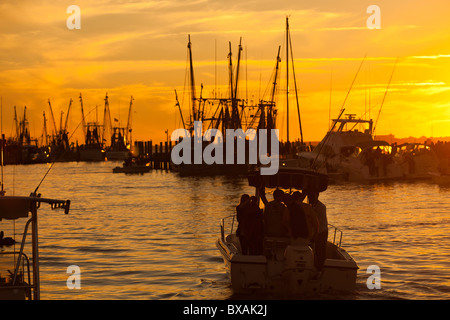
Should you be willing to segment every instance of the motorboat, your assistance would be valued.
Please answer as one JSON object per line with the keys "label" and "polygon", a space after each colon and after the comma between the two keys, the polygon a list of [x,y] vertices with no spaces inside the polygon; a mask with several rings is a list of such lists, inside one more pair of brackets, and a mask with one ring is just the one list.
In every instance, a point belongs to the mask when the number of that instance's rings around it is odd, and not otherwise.
{"label": "motorboat", "polygon": [[[326,259],[320,271],[316,266],[314,257],[315,252],[310,243],[295,241],[288,237],[274,237],[264,234],[263,243],[263,250],[261,254],[243,254],[241,245],[235,229],[237,223],[236,215],[231,215],[221,220],[221,233],[215,244],[222,255],[227,271],[230,275],[232,291],[237,294],[244,293],[304,294],[343,291],[352,291],[355,287],[358,267],[356,262],[342,246],[342,231],[329,224],[329,234],[326,249]],[[326,191],[328,184],[328,176],[316,172],[299,168],[286,168],[282,167],[276,175],[261,175],[258,169],[248,175],[249,185],[255,187],[258,204],[267,202],[266,193],[275,188],[289,191],[298,190],[305,192],[312,190],[319,192]]]}
{"label": "motorboat", "polygon": [[[52,209],[63,209],[68,215],[70,207],[70,200],[61,200],[41,198],[39,193],[38,195],[33,194],[29,196],[0,196],[0,221],[5,220],[27,219],[22,235],[22,239],[19,241],[14,240],[9,243],[14,243],[14,247],[11,251],[5,246],[0,252],[0,294],[0,300],[40,300],[40,294],[39,255],[38,232],[38,210],[43,202],[49,204]],[[31,241],[28,239],[31,232]],[[5,271],[3,267],[7,268]]]}
{"label": "motorboat", "polygon": [[135,159],[131,159],[129,158],[124,162],[122,166],[118,166],[114,168],[113,169],[113,173],[137,174],[141,174],[149,172],[153,169],[152,168],[148,163],[142,163],[139,161]]}
{"label": "motorboat", "polygon": [[393,145],[394,160],[399,163],[402,167],[405,178],[410,179],[429,179],[433,177],[430,173],[437,173],[439,170],[439,160],[437,156],[430,146],[422,143],[406,143],[399,145]]}
{"label": "motorboat", "polygon": [[356,119],[354,114],[349,114],[343,119],[335,119],[332,128],[326,135],[322,141],[310,152],[302,152],[298,154],[300,166],[306,168],[313,168],[317,171],[345,179],[350,181],[361,182],[381,181],[385,180],[402,179],[404,175],[401,165],[393,160],[392,147],[385,141],[373,139],[373,120],[368,120]]}

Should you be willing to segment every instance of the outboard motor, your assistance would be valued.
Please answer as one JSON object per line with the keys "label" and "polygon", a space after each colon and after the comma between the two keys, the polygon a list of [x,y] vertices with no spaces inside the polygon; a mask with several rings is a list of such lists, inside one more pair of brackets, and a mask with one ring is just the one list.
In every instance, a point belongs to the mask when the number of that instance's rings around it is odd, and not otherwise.
{"label": "outboard motor", "polygon": [[285,268],[284,277],[290,293],[297,293],[304,292],[309,281],[313,276],[315,271],[314,264],[314,255],[312,249],[307,245],[290,245],[286,247],[285,256]]}

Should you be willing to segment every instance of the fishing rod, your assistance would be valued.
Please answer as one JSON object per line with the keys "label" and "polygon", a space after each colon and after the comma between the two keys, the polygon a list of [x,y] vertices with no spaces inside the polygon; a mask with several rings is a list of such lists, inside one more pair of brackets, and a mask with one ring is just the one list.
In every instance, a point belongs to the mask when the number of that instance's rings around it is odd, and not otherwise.
{"label": "fishing rod", "polygon": [[[45,179],[49,172],[50,172],[54,165],[61,156],[65,154],[65,152],[61,152],[56,158],[50,165],[49,169],[46,172],[41,180],[32,194],[34,196],[36,196],[39,188]],[[75,129],[68,139],[69,141],[79,127],[83,122],[83,119],[76,127]],[[96,107],[89,111],[87,115],[88,115],[96,109]]]}
{"label": "fishing rod", "polygon": [[367,56],[367,54],[366,54],[361,62],[361,63],[357,71],[349,89],[345,98],[343,104],[341,108],[341,111],[344,108],[346,101],[351,91],[357,77],[364,62]]}
{"label": "fishing rod", "polygon": [[391,74],[390,79],[388,83],[388,85],[384,94],[382,102],[379,110],[375,124],[373,130],[373,136],[375,136],[375,131],[378,121],[381,111],[383,105],[389,88],[390,86],[391,81],[399,59],[399,57],[397,57],[394,67]]}
{"label": "fishing rod", "polygon": [[367,56],[367,53],[362,60],[349,89],[345,98],[342,106],[340,110],[340,113],[338,117],[334,123],[332,127],[328,132],[324,139],[316,156],[313,162],[310,166],[310,168],[314,168],[314,166],[323,147],[337,123],[340,118],[345,110],[344,106],[351,91],[356,79]]}
{"label": "fishing rod", "polygon": [[[369,109],[363,114],[362,115],[358,120],[362,120],[367,114],[368,113],[372,110],[372,107],[369,106]],[[359,122],[355,123],[351,129],[348,131],[351,131],[355,128],[358,123]],[[378,104],[374,106],[375,108]]]}

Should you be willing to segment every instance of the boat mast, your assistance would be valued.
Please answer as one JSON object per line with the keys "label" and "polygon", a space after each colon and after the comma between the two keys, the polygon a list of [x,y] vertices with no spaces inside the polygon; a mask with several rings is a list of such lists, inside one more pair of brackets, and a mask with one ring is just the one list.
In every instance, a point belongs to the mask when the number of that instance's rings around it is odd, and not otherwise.
{"label": "boat mast", "polygon": [[[48,146],[48,139],[47,126],[46,124],[47,120],[45,114],[45,110],[43,113],[44,124],[43,129],[43,136],[42,145]],[[44,143],[45,140],[45,145]]]}
{"label": "boat mast", "polygon": [[0,124],[1,144],[1,187],[0,196],[4,196],[5,195],[4,186],[4,154],[5,138],[3,134],[3,109],[2,96],[0,99]]}
{"label": "boat mast", "polygon": [[176,89],[173,91],[175,91],[176,101],[176,107],[177,105],[180,113],[180,114],[183,126],[183,127],[186,131],[186,128],[182,112],[181,107],[179,103],[178,97]]}
{"label": "boat mast", "polygon": [[68,126],[68,122],[70,110],[73,100],[71,98],[69,102],[68,112],[67,112],[65,124],[64,131],[63,133],[68,133],[67,130]]}
{"label": "boat mast", "polygon": [[50,99],[48,99],[48,102],[51,114],[52,121],[54,129],[54,140],[57,134],[57,129],[55,120],[51,104]]}
{"label": "boat mast", "polygon": [[188,48],[190,67],[190,78],[192,106],[192,113],[193,121],[197,121],[198,119],[197,112],[195,104],[196,100],[195,95],[195,87],[194,76],[193,63],[191,46],[192,46],[190,39],[190,35],[188,35]]}
{"label": "boat mast", "polygon": [[106,146],[108,143],[108,141],[105,137],[106,126],[108,125],[109,126],[108,130],[110,131],[109,134],[109,138],[111,138],[112,132],[111,134],[112,126],[111,117],[110,113],[109,104],[108,95],[107,92],[104,101],[105,101],[104,114],[104,121],[102,138]]}
{"label": "boat mast", "polygon": [[289,26],[288,17],[286,17],[286,100],[287,120],[287,147],[289,152],[289,101],[289,49],[288,51],[289,45]]}
{"label": "boat mast", "polygon": [[129,108],[127,125],[126,130],[126,139],[130,146],[131,148],[132,140],[132,104],[134,99],[133,96],[131,96],[130,101]]}
{"label": "boat mast", "polygon": [[303,146],[303,136],[301,120],[299,103],[297,86],[295,73],[294,62],[293,54],[292,43],[289,29],[288,28],[289,42],[290,51],[292,63],[293,76],[295,93],[296,97],[297,109],[299,125],[300,133],[301,143]]}
{"label": "boat mast", "polygon": [[16,106],[14,106],[14,118],[16,133],[16,141],[19,142],[20,136],[20,131],[17,115]]}
{"label": "boat mast", "polygon": [[81,108],[82,122],[83,132],[86,144],[88,143],[87,138],[87,129],[85,121],[84,110],[82,96],[81,92],[79,96],[79,97]]}
{"label": "boat mast", "polygon": [[[238,56],[237,63],[236,72],[235,83],[234,94],[232,102],[232,106],[233,120],[234,129],[241,127],[240,119],[239,115],[237,98],[237,94],[239,77],[241,55],[241,53],[243,49],[242,46],[242,38],[241,36],[240,40],[238,52]],[[230,53],[231,55],[231,50]]]}
{"label": "boat mast", "polygon": [[[272,90],[271,99],[269,105],[270,110],[269,111],[267,115],[268,118],[270,114],[270,118],[273,120],[272,118],[273,114],[273,110],[272,110],[275,105],[275,96],[277,85],[278,76],[279,70],[279,66],[281,61],[280,54],[281,46],[279,46],[277,56],[277,60],[275,70],[274,80]],[[268,128],[266,129],[273,129],[273,124],[274,120],[270,125],[270,128],[268,124]]]}

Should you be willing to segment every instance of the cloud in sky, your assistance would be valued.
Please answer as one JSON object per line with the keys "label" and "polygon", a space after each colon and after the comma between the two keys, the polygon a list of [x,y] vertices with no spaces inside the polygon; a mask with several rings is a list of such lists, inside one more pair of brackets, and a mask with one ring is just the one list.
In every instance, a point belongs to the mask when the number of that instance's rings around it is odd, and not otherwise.
{"label": "cloud in sky", "polygon": [[[77,96],[82,92],[88,105],[102,107],[104,95],[108,91],[112,110],[125,118],[130,96],[135,96],[135,138],[162,140],[166,129],[176,129],[175,88],[182,98],[185,81],[187,35],[192,37],[196,84],[205,83],[205,94],[217,89],[224,96],[227,90],[227,57],[230,40],[235,59],[240,36],[244,47],[243,75],[240,92],[250,98],[257,99],[268,84],[274,66],[278,45],[285,46],[285,17],[289,16],[306,139],[321,139],[327,128],[331,84],[333,108],[340,107],[361,60],[367,53],[367,58],[348,101],[348,108],[361,112],[367,100],[367,88],[371,87],[372,101],[380,100],[396,59],[400,58],[386,104],[386,122],[402,123],[402,118],[414,104],[421,111],[435,105],[436,113],[428,112],[428,119],[438,120],[449,115],[439,108],[440,101],[448,98],[450,43],[446,40],[450,27],[446,15],[450,6],[444,1],[378,1],[381,11],[381,30],[368,30],[366,26],[368,1],[323,1],[221,0],[161,0],[141,1],[137,0],[59,1],[3,0],[0,4],[0,89],[5,108],[4,117],[11,118],[13,106],[27,106],[30,115],[39,126],[48,97],[54,102],[55,109],[65,110],[70,98],[75,100],[74,118],[79,117]],[[67,6],[77,4],[81,9],[81,30],[67,30]],[[396,134],[402,136],[415,134],[407,123],[398,126]],[[378,132],[391,129],[381,121]],[[280,96],[280,114],[284,114],[283,100]]]}

